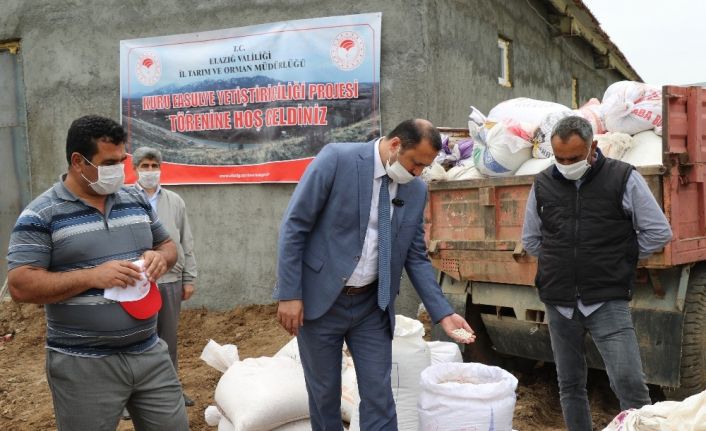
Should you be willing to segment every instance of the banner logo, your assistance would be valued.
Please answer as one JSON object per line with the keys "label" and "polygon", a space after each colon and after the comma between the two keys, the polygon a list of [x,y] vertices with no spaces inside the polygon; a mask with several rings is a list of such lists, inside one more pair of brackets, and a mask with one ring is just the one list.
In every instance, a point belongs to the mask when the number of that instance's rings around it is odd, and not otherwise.
{"label": "banner logo", "polygon": [[152,86],[160,80],[162,72],[161,67],[161,63],[158,56],[152,52],[145,52],[139,57],[136,68],[136,76],[139,82],[146,86]]}
{"label": "banner logo", "polygon": [[365,54],[365,45],[363,40],[356,32],[346,31],[337,35],[332,44],[330,50],[330,56],[332,61],[337,68],[344,71],[349,71],[358,68],[363,62]]}

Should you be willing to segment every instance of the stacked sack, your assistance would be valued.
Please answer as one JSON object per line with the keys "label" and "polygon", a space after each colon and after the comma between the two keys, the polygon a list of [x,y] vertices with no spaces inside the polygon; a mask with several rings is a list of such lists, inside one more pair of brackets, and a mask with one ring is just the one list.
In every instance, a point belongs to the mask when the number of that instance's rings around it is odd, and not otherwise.
{"label": "stacked sack", "polygon": [[[233,345],[220,345],[211,339],[202,352],[201,359],[223,373],[215,392],[216,405],[208,407],[204,413],[207,424],[218,427],[218,431],[311,431],[305,380],[296,337],[292,339],[272,357],[248,358],[240,362],[237,347]],[[419,428],[417,406],[420,390],[420,374],[432,364],[462,362],[461,352],[457,344],[448,342],[427,342],[423,340],[424,330],[421,322],[397,314],[395,332],[392,345],[392,388],[395,401],[400,431],[415,431]],[[350,431],[359,431],[359,405],[360,401],[354,364],[345,343],[342,350],[341,377],[341,415],[344,422],[350,423]]]}
{"label": "stacked sack", "polygon": [[213,367],[224,373],[217,385],[215,395],[216,406],[209,406],[204,413],[206,421],[210,426],[218,426],[219,431],[297,431],[312,430],[309,420],[308,399],[302,366],[298,359],[297,346],[290,343],[283,349],[282,353],[273,357],[248,358],[240,362],[235,345],[222,346],[210,339],[200,358]]}
{"label": "stacked sack", "polygon": [[[420,380],[423,371],[433,364],[441,363],[462,362],[461,352],[457,344],[446,342],[427,342],[423,339],[424,329],[422,322],[397,314],[392,347],[392,366],[391,375],[393,395],[395,400],[399,431],[417,431],[419,427],[418,405],[419,397],[421,391]],[[357,407],[353,409],[350,425],[350,431],[360,431],[359,420],[359,411]]]}
{"label": "stacked sack", "polygon": [[[471,179],[489,177],[503,177],[515,175],[535,175],[553,164],[553,151],[551,145],[551,133],[558,122],[568,116],[579,116],[585,118],[591,125],[599,147],[607,157],[615,158],[637,166],[662,165],[662,96],[661,89],[647,84],[630,81],[621,81],[613,84],[605,91],[602,102],[594,97],[576,111],[557,103],[527,98],[517,98],[504,101],[492,108],[486,117],[472,105],[469,117],[469,144],[464,144],[464,157],[459,150],[452,166],[442,164],[448,159],[441,152],[435,163],[422,174],[425,181]],[[446,147],[453,149],[453,142]],[[469,147],[473,149],[467,157]]]}

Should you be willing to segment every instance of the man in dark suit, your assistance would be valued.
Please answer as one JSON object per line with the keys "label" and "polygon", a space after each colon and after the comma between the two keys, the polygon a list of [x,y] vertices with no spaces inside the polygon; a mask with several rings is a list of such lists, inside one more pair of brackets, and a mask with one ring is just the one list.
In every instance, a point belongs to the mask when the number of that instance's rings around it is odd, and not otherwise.
{"label": "man in dark suit", "polygon": [[[295,190],[282,221],[278,249],[278,278],[273,298],[279,300],[278,319],[286,330],[297,337],[306,379],[312,430],[342,430],[340,409],[342,344],[345,340],[355,363],[361,400],[359,409],[361,430],[397,430],[397,422],[391,384],[391,341],[394,331],[394,298],[398,295],[403,266],[434,322],[439,323],[448,335],[459,342],[469,343],[474,340],[472,330],[464,318],[454,312],[442,293],[427,255],[424,239],[423,214],[426,198],[426,186],[417,176],[433,161],[442,145],[439,131],[428,120],[416,119],[402,122],[389,135],[367,143],[336,143],[325,146],[309,166]],[[468,336],[458,336],[460,328],[468,332]]]}

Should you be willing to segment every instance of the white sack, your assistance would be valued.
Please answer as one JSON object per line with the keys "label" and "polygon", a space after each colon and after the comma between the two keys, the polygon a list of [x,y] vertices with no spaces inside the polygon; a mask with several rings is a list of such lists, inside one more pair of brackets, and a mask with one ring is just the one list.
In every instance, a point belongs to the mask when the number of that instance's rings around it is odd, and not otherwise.
{"label": "white sack", "polygon": [[397,314],[392,347],[392,369],[391,376],[393,396],[395,400],[398,422],[398,430],[403,431],[418,431],[418,423],[417,403],[420,390],[420,373],[431,364],[431,356],[429,348],[423,338],[424,334],[424,328],[422,322]]}
{"label": "white sack", "polygon": [[447,173],[441,164],[435,160],[431,165],[425,168],[422,172],[421,177],[424,182],[428,184],[434,181],[443,181],[447,179]]}
{"label": "white sack", "polygon": [[282,425],[309,417],[308,400],[302,365],[290,358],[282,357],[275,358],[262,357],[246,359],[233,364],[220,379],[215,392],[215,399],[224,414],[234,426],[234,431],[268,431]]}
{"label": "white sack", "polygon": [[533,144],[532,155],[535,158],[548,158],[553,156],[553,150],[551,144],[551,135],[557,123],[563,118],[576,115],[572,110],[566,110],[554,112],[547,115],[541,120],[532,140]]}
{"label": "white sack", "polygon": [[290,358],[297,362],[301,364],[300,352],[299,351],[297,338],[293,337],[290,341],[277,352],[273,357],[277,358],[282,357]]}
{"label": "white sack", "polygon": [[239,361],[237,346],[228,344],[222,346],[213,340],[209,340],[207,344],[204,348],[199,358],[207,363],[207,364],[223,373],[235,362]]}
{"label": "white sack", "polygon": [[592,98],[578,109],[573,111],[575,114],[584,118],[591,124],[594,134],[603,134],[606,132],[601,103],[598,99]]}
{"label": "white sack", "polygon": [[487,117],[488,121],[497,121],[510,120],[522,123],[529,123],[536,127],[548,114],[556,112],[569,110],[569,108],[563,105],[557,103],[527,98],[514,98],[500,103],[490,110]]}
{"label": "white sack", "polygon": [[475,179],[485,178],[485,176],[477,169],[473,163],[466,164],[460,164],[450,169],[446,173],[446,179],[449,181],[453,181]]}
{"label": "white sack", "polygon": [[517,379],[510,373],[500,368],[477,363],[444,363],[431,366],[422,372],[420,385],[422,389],[419,399],[419,431],[474,429],[482,430],[511,431],[516,397]]}
{"label": "white sack", "polygon": [[312,429],[311,423],[309,419],[305,419],[303,420],[295,421],[273,429],[273,431],[311,431]]}
{"label": "white sack", "polygon": [[531,157],[531,143],[526,139],[518,134],[523,132],[518,125],[510,125],[503,123],[496,123],[487,133],[485,146],[480,142],[476,141],[474,145],[473,154],[473,159],[475,166],[481,174],[493,177],[499,177],[510,176],[527,160]]}
{"label": "white sack", "polygon": [[603,98],[602,109],[607,131],[626,133],[632,135],[647,130],[652,130],[661,135],[662,121],[662,93],[660,88],[646,84],[630,81],[618,81],[607,88]]}
{"label": "white sack", "polygon": [[477,108],[473,106],[470,106],[469,121],[469,123],[471,123],[479,125],[484,123],[487,119],[485,115]]}
{"label": "white sack", "polygon": [[352,414],[352,417],[349,426],[348,431],[360,431],[360,426],[359,409],[355,409]]}
{"label": "white sack", "polygon": [[431,355],[431,363],[432,365],[440,363],[456,362],[463,363],[462,353],[457,343],[452,342],[432,341],[426,343],[429,347]]}
{"label": "white sack", "polygon": [[633,409],[621,412],[603,431],[706,431],[706,390],[698,394],[693,395],[680,402],[676,401],[666,401],[644,406],[639,409]]}
{"label": "white sack", "polygon": [[535,175],[541,172],[547,168],[553,165],[554,161],[554,157],[552,156],[549,158],[532,158],[523,163],[520,167],[515,173],[514,176],[525,175]]}
{"label": "white sack", "polygon": [[623,158],[626,152],[632,148],[634,143],[632,137],[624,133],[610,132],[603,135],[598,135],[593,138],[597,141],[597,145],[605,157],[620,160]]}
{"label": "white sack", "polygon": [[621,160],[634,166],[645,166],[662,165],[662,137],[650,130],[639,133],[633,136],[633,145],[624,155]]}
{"label": "white sack", "polygon": [[223,416],[219,422],[217,431],[235,431],[235,428],[233,424],[224,416]]}
{"label": "white sack", "polygon": [[210,405],[205,409],[204,414],[205,422],[210,426],[218,426],[219,422],[223,416],[218,409],[217,406]]}
{"label": "white sack", "polygon": [[341,387],[342,391],[341,398],[341,413],[343,421],[351,422],[354,411],[357,411],[360,401],[360,397],[357,385],[357,377],[352,358],[346,355],[344,355],[345,364],[342,369],[342,379]]}

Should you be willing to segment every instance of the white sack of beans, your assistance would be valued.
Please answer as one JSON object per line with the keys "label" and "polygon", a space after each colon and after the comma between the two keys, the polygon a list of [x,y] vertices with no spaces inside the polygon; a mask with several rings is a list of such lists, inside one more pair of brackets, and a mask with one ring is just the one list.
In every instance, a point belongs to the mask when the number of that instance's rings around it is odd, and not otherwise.
{"label": "white sack of beans", "polygon": [[343,421],[347,422],[351,422],[354,411],[357,411],[359,406],[360,400],[357,384],[357,377],[352,358],[346,355],[343,356],[344,364],[342,371],[342,379],[341,386],[342,390],[341,401],[341,413]]}
{"label": "white sack of beans", "polygon": [[299,351],[297,339],[295,336],[291,340],[276,353],[275,353],[274,357],[286,357],[294,360],[299,363],[301,363],[300,353]]}
{"label": "white sack of beans", "polygon": [[605,157],[621,160],[634,144],[633,138],[628,134],[616,132],[609,132],[602,135],[595,135],[593,139],[597,141],[597,146],[601,151]]}
{"label": "white sack of beans", "polygon": [[431,364],[431,352],[424,339],[424,328],[422,322],[397,314],[392,347],[392,369],[391,376],[393,396],[395,400],[398,420],[398,430],[403,431],[418,431],[418,418],[417,405],[420,388],[419,384],[421,372]]}
{"label": "white sack of beans", "polygon": [[511,176],[527,160],[531,157],[532,146],[529,135],[521,125],[513,123],[495,123],[487,133],[485,146],[476,140],[473,150],[473,162],[480,173],[492,177],[498,177]]}
{"label": "white sack of beans", "polygon": [[521,97],[507,100],[500,103],[490,110],[487,116],[487,120],[499,122],[505,120],[511,120],[516,122],[533,124],[536,127],[548,114],[560,111],[570,110],[567,106],[553,102]]}
{"label": "white sack of beans", "polygon": [[272,358],[268,357],[250,358],[233,364],[220,379],[215,392],[215,399],[222,412],[234,426],[234,431],[262,431],[271,430],[283,425],[309,417],[308,398],[302,365],[292,359],[285,357]]}
{"label": "white sack of beans", "polygon": [[304,419],[306,420],[301,420],[289,423],[271,430],[273,431],[311,431],[312,429],[311,423],[309,419]]}
{"label": "white sack of beans", "polygon": [[653,131],[649,130],[637,134],[632,137],[633,143],[632,147],[628,149],[622,157],[621,160],[634,166],[647,166],[662,165],[663,161],[662,159],[663,155],[662,138]]}
{"label": "white sack of beans", "polygon": [[474,429],[502,431],[511,431],[518,380],[510,373],[500,368],[477,363],[441,363],[429,367],[422,372],[420,381],[421,391],[419,398],[419,431]]}
{"label": "white sack of beans", "polygon": [[661,136],[663,118],[662,113],[662,92],[660,87],[653,86],[648,84],[630,81],[620,81],[612,84],[607,88],[603,98],[602,109],[607,131],[625,133],[633,135],[646,130],[653,130]]}
{"label": "white sack of beans", "polygon": [[431,364],[455,362],[462,363],[463,361],[462,354],[458,344],[452,342],[432,341],[427,343],[430,349],[431,357]]}
{"label": "white sack of beans", "polygon": [[549,158],[532,158],[523,163],[520,167],[515,173],[514,176],[529,175],[535,175],[541,172],[547,168],[553,165],[554,161],[554,155]]}
{"label": "white sack of beans", "polygon": [[207,363],[207,364],[223,373],[235,362],[239,361],[239,358],[237,346],[231,344],[221,345],[213,340],[209,340],[207,344],[204,348],[200,356],[200,359]]}

